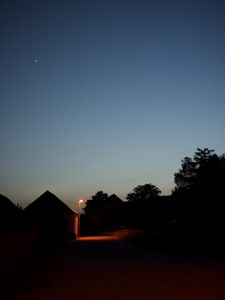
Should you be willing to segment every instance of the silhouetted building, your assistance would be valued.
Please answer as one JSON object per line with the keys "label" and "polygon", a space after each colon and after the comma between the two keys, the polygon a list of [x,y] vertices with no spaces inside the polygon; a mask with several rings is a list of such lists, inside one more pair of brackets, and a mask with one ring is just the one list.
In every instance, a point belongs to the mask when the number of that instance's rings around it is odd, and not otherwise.
{"label": "silhouetted building", "polygon": [[104,206],[104,210],[106,218],[106,225],[111,226],[118,226],[122,224],[122,211],[124,203],[119,197],[114,194],[111,194],[105,201]]}
{"label": "silhouetted building", "polygon": [[0,195],[0,232],[2,232],[10,230],[16,227],[19,217],[19,210],[17,206],[6,197],[2,195]]}
{"label": "silhouetted building", "polygon": [[70,208],[63,202],[53,194],[47,191],[26,207],[24,211],[24,216],[27,223],[37,225],[40,239],[41,239],[47,242],[55,241],[73,238],[77,237],[78,231],[78,214],[74,210]]}

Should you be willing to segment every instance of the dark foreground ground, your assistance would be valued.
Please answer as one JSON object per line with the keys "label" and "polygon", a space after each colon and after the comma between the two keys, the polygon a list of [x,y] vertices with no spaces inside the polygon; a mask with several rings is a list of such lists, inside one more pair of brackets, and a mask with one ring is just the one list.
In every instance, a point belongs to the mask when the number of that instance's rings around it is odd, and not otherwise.
{"label": "dark foreground ground", "polygon": [[37,271],[30,271],[25,282],[20,282],[19,287],[9,286],[5,294],[3,295],[2,300],[8,299],[19,300],[73,299],[88,300],[134,300],[147,300],[169,299],[174,300],[178,299],[203,300],[211,299],[216,300],[225,299],[225,264],[214,259],[168,255],[152,254],[136,246],[114,238],[108,237],[86,237],[74,242],[69,243],[50,253],[47,262]]}

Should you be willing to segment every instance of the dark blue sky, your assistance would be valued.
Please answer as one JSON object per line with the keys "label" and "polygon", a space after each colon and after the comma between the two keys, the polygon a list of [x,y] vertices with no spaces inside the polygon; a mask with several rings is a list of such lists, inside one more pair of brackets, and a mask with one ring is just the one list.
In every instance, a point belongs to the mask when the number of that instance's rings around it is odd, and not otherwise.
{"label": "dark blue sky", "polygon": [[225,1],[150,1],[87,1],[41,1],[7,0],[0,3],[0,35],[1,41],[0,54],[0,95],[1,119],[0,192],[23,205],[31,201],[47,189],[55,193],[68,203],[74,206],[77,199],[89,197],[99,190],[103,190],[108,193],[114,193],[123,198],[137,185],[151,182],[162,190],[163,194],[169,194],[174,185],[173,176],[180,166],[181,159],[185,156],[192,156],[197,147],[215,149],[218,154],[224,153],[225,145],[224,133],[225,121]]}

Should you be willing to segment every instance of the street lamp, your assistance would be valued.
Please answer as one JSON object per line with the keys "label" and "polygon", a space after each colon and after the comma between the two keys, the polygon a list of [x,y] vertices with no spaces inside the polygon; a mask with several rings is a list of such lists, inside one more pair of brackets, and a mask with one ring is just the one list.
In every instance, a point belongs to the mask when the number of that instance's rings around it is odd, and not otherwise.
{"label": "street lamp", "polygon": [[78,238],[80,238],[80,215],[81,207],[81,203],[83,203],[83,199],[80,199],[78,202]]}

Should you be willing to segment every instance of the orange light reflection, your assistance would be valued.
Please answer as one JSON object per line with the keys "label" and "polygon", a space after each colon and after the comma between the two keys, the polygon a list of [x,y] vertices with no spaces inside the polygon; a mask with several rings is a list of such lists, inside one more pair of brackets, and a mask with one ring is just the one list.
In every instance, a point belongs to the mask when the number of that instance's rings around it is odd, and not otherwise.
{"label": "orange light reflection", "polygon": [[87,236],[85,237],[80,237],[79,240],[88,241],[95,241],[110,240],[114,240],[118,239],[114,236]]}

